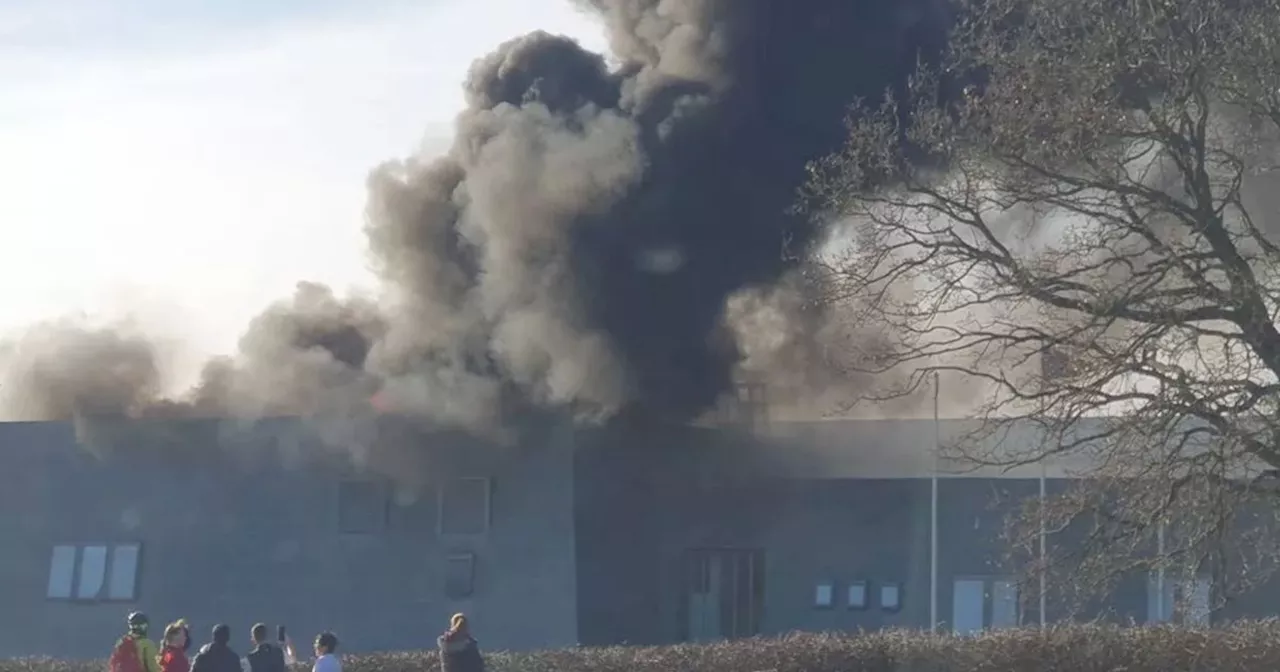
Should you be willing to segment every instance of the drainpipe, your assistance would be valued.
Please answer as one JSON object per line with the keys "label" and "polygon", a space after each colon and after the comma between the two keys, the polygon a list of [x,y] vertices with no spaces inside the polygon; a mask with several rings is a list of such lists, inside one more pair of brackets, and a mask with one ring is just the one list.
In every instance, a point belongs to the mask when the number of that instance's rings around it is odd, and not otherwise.
{"label": "drainpipe", "polygon": [[1162,519],[1159,523],[1157,531],[1157,551],[1158,561],[1156,589],[1157,591],[1157,622],[1162,624],[1165,620],[1165,569],[1164,565],[1165,545],[1165,527]]}
{"label": "drainpipe", "polygon": [[1039,550],[1041,566],[1039,580],[1039,599],[1040,629],[1044,630],[1047,622],[1046,609],[1047,600],[1046,595],[1046,578],[1047,570],[1045,509],[1046,493],[1046,473],[1047,469],[1046,458],[1042,457],[1039,484],[1040,512],[1039,521]]}
{"label": "drainpipe", "polygon": [[939,457],[941,438],[939,411],[940,374],[935,370],[934,401],[933,409],[934,415],[935,443],[933,453],[933,468],[931,474],[931,495],[930,556],[931,565],[930,570],[930,632],[936,633],[938,625],[938,505],[939,501],[938,482]]}

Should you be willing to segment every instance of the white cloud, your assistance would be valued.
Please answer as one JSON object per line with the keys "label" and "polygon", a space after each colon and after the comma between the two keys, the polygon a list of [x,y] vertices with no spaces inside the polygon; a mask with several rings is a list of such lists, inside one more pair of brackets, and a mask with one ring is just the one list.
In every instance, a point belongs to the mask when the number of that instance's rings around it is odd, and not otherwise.
{"label": "white cloud", "polygon": [[[320,280],[340,287],[369,285],[361,226],[365,175],[377,162],[410,153],[421,141],[439,150],[447,143],[452,118],[461,105],[460,84],[471,61],[510,37],[538,28],[574,35],[591,48],[603,49],[603,37],[593,23],[562,0],[460,0],[414,9],[397,9],[363,21],[341,20],[280,23],[268,30],[249,32],[204,53],[132,55],[106,60],[21,58],[10,49],[0,80],[0,160],[0,282],[8,291],[0,309],[0,329],[72,312],[110,313],[135,312],[171,322],[164,330],[191,338],[198,354],[229,349],[247,319],[269,301],[289,293],[297,280]],[[0,25],[17,25],[21,17],[0,15]],[[14,64],[38,62],[41,68],[20,70]]]}

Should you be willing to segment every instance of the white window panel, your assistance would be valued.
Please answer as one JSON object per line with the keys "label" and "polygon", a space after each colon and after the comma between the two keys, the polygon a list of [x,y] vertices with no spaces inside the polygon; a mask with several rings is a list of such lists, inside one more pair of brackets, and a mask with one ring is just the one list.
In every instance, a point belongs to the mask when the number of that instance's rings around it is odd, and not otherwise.
{"label": "white window panel", "polygon": [[985,584],[981,579],[959,579],[954,582],[953,591],[952,625],[955,633],[959,635],[966,635],[979,633],[984,629]]}
{"label": "white window panel", "polygon": [[851,609],[866,609],[868,600],[867,591],[867,583],[864,581],[852,581],[847,588],[847,606]]}
{"label": "white window panel", "polygon": [[820,582],[816,587],[814,597],[814,606],[821,608],[828,608],[832,606],[834,602],[834,585],[829,582]]}
{"label": "white window panel", "polygon": [[69,599],[73,597],[77,548],[69,545],[53,546],[47,588],[47,598],[52,599]]}
{"label": "white window panel", "polygon": [[82,548],[79,578],[76,594],[77,599],[95,599],[99,597],[105,584],[108,547],[95,545]]}
{"label": "white window panel", "polygon": [[139,565],[140,551],[140,546],[136,544],[116,545],[113,550],[107,599],[131,601],[136,599],[136,588]]}
{"label": "white window panel", "polygon": [[880,606],[883,610],[890,611],[895,611],[901,608],[901,590],[899,584],[895,583],[886,583],[881,585],[880,590]]}

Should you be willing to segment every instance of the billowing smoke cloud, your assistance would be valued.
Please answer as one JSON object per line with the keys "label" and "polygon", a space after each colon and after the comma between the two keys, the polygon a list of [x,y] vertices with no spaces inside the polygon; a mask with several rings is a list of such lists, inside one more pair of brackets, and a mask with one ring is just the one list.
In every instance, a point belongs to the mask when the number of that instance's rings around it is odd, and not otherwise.
{"label": "billowing smoke cloud", "polygon": [[161,401],[162,375],[149,342],[114,330],[50,327],[17,343],[8,355],[6,397],[11,414],[42,418],[81,413],[306,413],[357,408],[373,397],[388,408],[468,425],[490,426],[523,405],[566,408],[591,419],[633,409],[677,419],[694,416],[724,391],[744,353],[753,372],[765,377],[794,368],[796,357],[721,337],[755,324],[753,334],[791,345],[810,342],[823,321],[803,314],[805,302],[793,300],[783,242],[801,251],[816,237],[810,224],[788,213],[808,161],[834,149],[841,140],[846,106],[858,96],[875,96],[910,72],[921,49],[939,45],[945,25],[941,0],[580,0],[578,4],[602,17],[620,67],[610,71],[605,59],[564,38],[538,32],[512,40],[475,63],[465,85],[467,107],[457,119],[454,145],[444,158],[416,157],[378,167],[369,178],[368,239],[385,292],[374,301],[342,300],[313,284],[253,321],[233,358],[210,363],[199,386],[182,398]]}

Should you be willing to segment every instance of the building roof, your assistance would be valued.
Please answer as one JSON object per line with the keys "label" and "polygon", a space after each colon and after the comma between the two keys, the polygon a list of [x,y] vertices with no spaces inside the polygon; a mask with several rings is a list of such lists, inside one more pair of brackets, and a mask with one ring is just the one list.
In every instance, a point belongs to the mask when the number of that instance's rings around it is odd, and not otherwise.
{"label": "building roof", "polygon": [[[1080,454],[1038,462],[1027,460],[1045,449],[1045,429],[1027,419],[996,427],[974,419],[835,419],[774,422],[757,428],[662,426],[641,423],[584,428],[559,434],[548,434],[550,427],[531,423],[515,443],[530,446],[557,443],[582,447],[606,445],[641,456],[652,450],[700,464],[704,473],[729,474],[740,468],[746,472],[796,478],[951,478],[1065,478],[1089,471],[1089,456]],[[448,453],[502,460],[503,451],[520,448],[500,445],[459,431],[431,430],[383,416],[370,426],[358,426],[344,420],[273,418],[252,421],[224,420],[120,422],[0,422],[0,450],[42,454],[50,458],[86,454],[99,459],[123,455],[179,461],[193,466],[207,460],[226,461],[227,456],[248,466],[267,458],[289,467],[314,462],[338,462],[342,468],[381,470],[392,476],[408,477],[440,466],[439,455]],[[1006,465],[978,467],[972,460],[956,459],[958,454],[987,456]],[[1077,424],[1078,435],[1101,430],[1105,419]],[[1011,466],[1006,462],[1020,459],[1024,463]]]}

